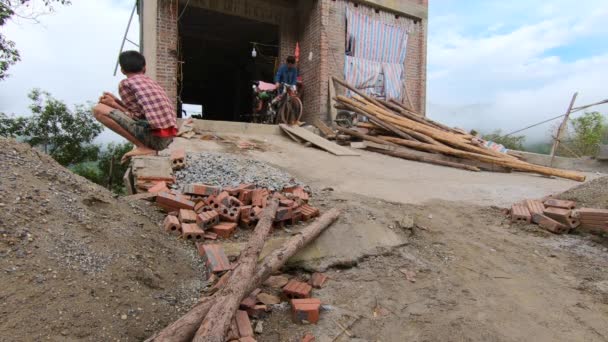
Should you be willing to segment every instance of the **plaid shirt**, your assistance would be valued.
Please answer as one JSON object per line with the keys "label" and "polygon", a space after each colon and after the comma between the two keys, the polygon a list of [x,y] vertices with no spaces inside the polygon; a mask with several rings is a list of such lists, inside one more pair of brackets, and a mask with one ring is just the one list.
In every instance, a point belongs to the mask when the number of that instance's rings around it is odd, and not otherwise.
{"label": "plaid shirt", "polygon": [[129,111],[128,115],[134,118],[147,120],[151,129],[163,129],[176,127],[176,112],[165,92],[155,81],[143,74],[138,74],[121,81],[119,85],[119,94],[123,102]]}

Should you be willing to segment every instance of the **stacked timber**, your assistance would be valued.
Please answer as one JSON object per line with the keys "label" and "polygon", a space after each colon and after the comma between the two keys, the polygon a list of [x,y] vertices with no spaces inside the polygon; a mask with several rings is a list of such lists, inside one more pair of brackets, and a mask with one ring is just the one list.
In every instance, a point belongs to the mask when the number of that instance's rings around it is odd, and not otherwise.
{"label": "stacked timber", "polygon": [[352,98],[340,95],[335,98],[337,108],[351,111],[366,118],[368,122],[358,123],[356,128],[336,127],[341,134],[365,141],[360,147],[376,152],[411,160],[424,162],[474,171],[484,170],[498,172],[522,171],[535,173],[547,176],[554,176],[579,181],[585,181],[585,176],[580,173],[536,165],[522,161],[516,156],[500,152],[486,147],[480,139],[461,130],[449,127],[420,115],[411,108],[394,101],[383,101],[372,98],[362,93],[344,81],[334,78],[334,82],[343,86],[355,94]]}

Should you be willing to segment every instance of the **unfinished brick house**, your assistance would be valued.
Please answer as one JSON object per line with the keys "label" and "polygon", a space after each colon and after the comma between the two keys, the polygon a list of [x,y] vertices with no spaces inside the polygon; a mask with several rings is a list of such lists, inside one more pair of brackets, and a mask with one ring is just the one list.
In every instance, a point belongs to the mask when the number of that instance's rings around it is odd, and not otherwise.
{"label": "unfinished brick house", "polygon": [[[357,83],[359,88],[369,88],[369,82],[382,91],[382,82],[386,85],[386,96],[405,102],[407,93],[417,111],[424,113],[426,101],[426,53],[428,0],[146,0],[139,3],[142,33],[142,49],[148,61],[148,74],[160,82],[179,108],[184,104],[202,105],[205,119],[236,121],[245,121],[243,114],[251,110],[251,85],[254,80],[272,81],[277,65],[293,54],[298,43],[300,50],[299,68],[303,84],[304,122],[316,116],[327,122],[329,109],[328,82],[333,75]],[[359,79],[352,79],[356,70]]]}

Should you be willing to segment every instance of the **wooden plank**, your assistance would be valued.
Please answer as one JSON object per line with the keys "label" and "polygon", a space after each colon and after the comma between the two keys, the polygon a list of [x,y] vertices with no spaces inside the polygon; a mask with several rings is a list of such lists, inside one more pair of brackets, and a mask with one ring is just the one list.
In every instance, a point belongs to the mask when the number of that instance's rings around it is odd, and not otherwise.
{"label": "wooden plank", "polygon": [[555,155],[560,144],[562,135],[567,126],[568,121],[576,100],[578,95],[577,91],[573,96],[571,100],[570,104],[562,122],[558,129],[555,137],[554,138],[554,142],[552,146],[550,156],[551,154],[551,160],[550,165],[552,168],[555,157]]}
{"label": "wooden plank", "polygon": [[281,129],[309,142],[318,147],[326,151],[338,156],[358,156],[361,155],[357,152],[343,147],[329,141],[303,128],[295,126],[289,126],[285,124],[280,124]]}
{"label": "wooden plank", "polygon": [[329,110],[332,128],[335,124],[335,122],[337,115],[337,109],[335,106],[335,95],[336,97],[335,83],[333,79],[330,79],[328,83],[329,83]]}

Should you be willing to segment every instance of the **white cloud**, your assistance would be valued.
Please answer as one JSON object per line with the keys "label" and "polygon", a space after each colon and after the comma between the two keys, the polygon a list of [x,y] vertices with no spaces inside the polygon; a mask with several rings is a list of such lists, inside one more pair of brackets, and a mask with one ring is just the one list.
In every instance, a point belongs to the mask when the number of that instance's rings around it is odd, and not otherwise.
{"label": "white cloud", "polygon": [[[527,24],[521,25],[505,32],[505,25],[490,25],[483,32],[467,30],[467,22],[452,15],[441,17],[443,22],[449,21],[460,25],[449,30],[434,26],[432,16],[430,20],[431,31],[428,54],[429,59],[428,114],[432,117],[466,128],[514,130],[564,112],[573,92],[580,91],[578,105],[608,98],[608,94],[603,86],[608,78],[608,48],[598,55],[582,55],[573,61],[563,59],[560,52],[552,53],[553,49],[576,49],[581,39],[599,38],[594,44],[599,44],[608,31],[604,23],[608,20],[608,2],[595,2],[591,11],[588,3],[576,7],[561,1],[557,1],[548,6],[537,5],[535,18]],[[551,125],[546,125],[528,133],[539,137],[544,135]],[[525,11],[526,4],[518,3],[520,10]],[[507,22],[508,18],[501,17],[500,24]],[[608,108],[599,108],[606,112]]]}
{"label": "white cloud", "polygon": [[[129,0],[119,1],[73,1],[72,5],[67,7],[57,6],[55,13],[41,17],[40,24],[22,21],[9,23],[2,28],[7,37],[15,41],[23,60],[9,69],[10,76],[6,81],[0,82],[0,112],[11,113],[22,115],[29,113],[27,94],[32,88],[39,88],[49,91],[54,96],[70,105],[90,101],[95,101],[104,90],[116,92],[118,82],[122,78],[120,74],[116,77],[112,76],[121,41],[134,2]],[[131,40],[138,41],[138,26],[136,16],[130,36]],[[103,135],[102,140],[115,139],[113,133],[108,132]]]}

